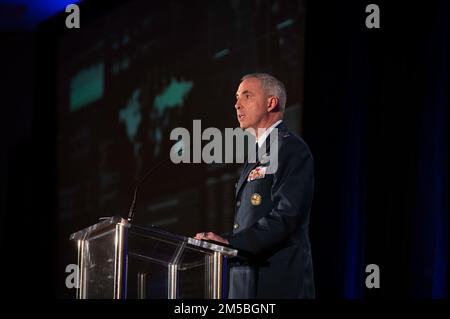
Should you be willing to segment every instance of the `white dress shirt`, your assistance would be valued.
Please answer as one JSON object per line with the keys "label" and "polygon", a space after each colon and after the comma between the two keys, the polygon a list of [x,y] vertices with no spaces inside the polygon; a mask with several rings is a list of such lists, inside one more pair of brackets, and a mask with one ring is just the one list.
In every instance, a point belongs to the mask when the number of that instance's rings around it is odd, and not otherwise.
{"label": "white dress shirt", "polygon": [[279,120],[276,122],[271,126],[267,129],[266,130],[261,136],[256,139],[256,143],[257,142],[259,147],[261,147],[261,146],[264,142],[271,132],[278,124],[282,122],[282,120]]}

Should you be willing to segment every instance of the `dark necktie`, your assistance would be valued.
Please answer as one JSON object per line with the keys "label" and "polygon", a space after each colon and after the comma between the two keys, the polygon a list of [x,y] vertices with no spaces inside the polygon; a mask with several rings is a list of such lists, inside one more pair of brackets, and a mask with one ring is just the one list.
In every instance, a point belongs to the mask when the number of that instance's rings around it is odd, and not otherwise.
{"label": "dark necktie", "polygon": [[248,176],[248,171],[251,166],[255,165],[256,162],[258,162],[258,149],[259,147],[257,142],[255,145],[255,156],[253,157],[248,155],[243,168],[241,172],[241,176],[243,174],[247,174]]}

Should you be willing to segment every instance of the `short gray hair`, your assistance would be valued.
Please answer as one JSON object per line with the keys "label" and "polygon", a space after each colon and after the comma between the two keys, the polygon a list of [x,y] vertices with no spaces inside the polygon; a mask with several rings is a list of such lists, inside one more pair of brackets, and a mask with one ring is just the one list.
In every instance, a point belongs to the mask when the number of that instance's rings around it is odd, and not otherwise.
{"label": "short gray hair", "polygon": [[271,75],[264,73],[253,73],[245,75],[241,78],[241,82],[247,79],[251,78],[255,78],[259,79],[262,85],[264,92],[269,96],[276,96],[279,100],[279,105],[280,111],[284,114],[287,96],[285,87],[283,83]]}

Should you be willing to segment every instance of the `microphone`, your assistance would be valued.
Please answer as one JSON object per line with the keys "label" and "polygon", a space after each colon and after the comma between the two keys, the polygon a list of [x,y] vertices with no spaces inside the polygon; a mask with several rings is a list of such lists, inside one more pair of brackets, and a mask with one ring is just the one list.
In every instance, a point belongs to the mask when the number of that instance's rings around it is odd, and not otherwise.
{"label": "microphone", "polygon": [[171,156],[172,152],[179,153],[177,154],[181,156],[185,149],[185,146],[182,139],[175,143],[174,145],[171,149],[168,156],[159,161],[156,165],[150,168],[146,173],[138,182],[134,190],[132,203],[131,204],[129,210],[127,221],[131,224],[135,214],[135,208],[137,196],[138,191],[140,187],[147,179],[154,172],[169,160],[171,159]]}

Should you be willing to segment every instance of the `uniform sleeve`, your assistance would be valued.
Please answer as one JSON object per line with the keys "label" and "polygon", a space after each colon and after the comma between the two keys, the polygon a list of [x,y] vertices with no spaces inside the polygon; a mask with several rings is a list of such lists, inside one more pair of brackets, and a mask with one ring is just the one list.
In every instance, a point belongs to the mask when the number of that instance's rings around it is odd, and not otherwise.
{"label": "uniform sleeve", "polygon": [[314,185],[313,160],[308,148],[305,144],[295,141],[294,146],[284,144],[280,146],[279,153],[278,168],[274,175],[273,183],[271,189],[271,194],[273,205],[272,210],[250,227],[227,238],[232,246],[255,255],[261,254],[266,252],[284,240],[299,227],[308,227],[309,221],[309,213],[311,206]]}

